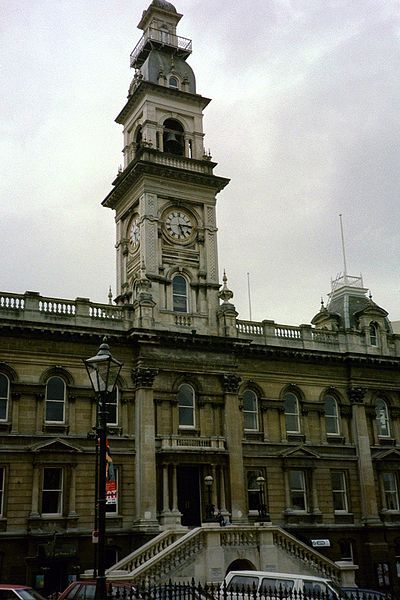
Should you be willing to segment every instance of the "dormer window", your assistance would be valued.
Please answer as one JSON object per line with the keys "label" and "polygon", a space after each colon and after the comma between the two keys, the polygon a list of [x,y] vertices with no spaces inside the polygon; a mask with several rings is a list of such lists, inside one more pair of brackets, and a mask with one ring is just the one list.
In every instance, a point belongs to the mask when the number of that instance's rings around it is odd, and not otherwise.
{"label": "dormer window", "polygon": [[370,345],[373,346],[377,347],[378,345],[378,332],[377,325],[374,323],[370,323],[369,330]]}
{"label": "dormer window", "polygon": [[178,79],[174,76],[170,76],[169,79],[169,87],[176,89],[179,89],[179,83]]}

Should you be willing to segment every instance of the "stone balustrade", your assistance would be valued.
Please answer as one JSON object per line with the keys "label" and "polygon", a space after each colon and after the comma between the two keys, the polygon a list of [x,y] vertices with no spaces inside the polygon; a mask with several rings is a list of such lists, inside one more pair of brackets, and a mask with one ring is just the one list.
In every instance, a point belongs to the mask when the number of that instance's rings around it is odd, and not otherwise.
{"label": "stone balustrade", "polygon": [[233,525],[222,527],[208,523],[203,526],[190,530],[173,530],[163,532],[145,545],[120,561],[107,571],[107,579],[135,581],[139,585],[161,583],[170,579],[174,581],[187,580],[191,578],[216,583],[222,582],[225,572],[232,561],[245,555],[259,571],[265,569],[265,558],[268,557],[269,570],[311,574],[331,579],[339,585],[343,582],[354,582],[354,576],[357,566],[350,563],[334,563],[314,549],[309,547],[281,528],[270,525]]}

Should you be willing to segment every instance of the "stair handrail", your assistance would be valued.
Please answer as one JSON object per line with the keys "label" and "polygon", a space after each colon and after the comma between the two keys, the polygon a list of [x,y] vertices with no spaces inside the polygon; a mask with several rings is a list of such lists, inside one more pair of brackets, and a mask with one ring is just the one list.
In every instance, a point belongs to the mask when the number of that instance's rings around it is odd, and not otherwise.
{"label": "stair handrail", "polygon": [[136,569],[161,552],[171,544],[184,535],[185,531],[167,530],[162,532],[128,555],[124,557],[105,572],[107,576],[115,571],[125,570],[129,572]]}

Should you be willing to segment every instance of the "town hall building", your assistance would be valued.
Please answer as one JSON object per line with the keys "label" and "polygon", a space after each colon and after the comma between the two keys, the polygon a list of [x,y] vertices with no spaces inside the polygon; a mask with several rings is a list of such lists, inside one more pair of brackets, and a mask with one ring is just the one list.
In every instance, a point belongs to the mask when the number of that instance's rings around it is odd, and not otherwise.
{"label": "town hall building", "polygon": [[[21,294],[0,292],[0,423],[2,454],[0,465],[0,581],[26,582],[46,590],[63,589],[68,581],[93,567],[95,498],[97,404],[82,360],[94,355],[105,336],[114,356],[124,364],[107,413],[108,440],[117,486],[116,502],[107,506],[107,565],[112,572],[143,573],[147,567],[141,549],[161,540],[149,556],[162,558],[167,545],[189,535],[191,566],[196,550],[200,558],[207,528],[220,538],[213,557],[227,547],[225,558],[204,573],[207,579],[221,580],[232,563],[266,569],[278,555],[291,554],[291,566],[304,555],[314,567],[333,570],[335,565],[354,565],[357,585],[399,589],[400,555],[400,336],[394,334],[388,313],[371,299],[361,278],[344,273],[333,282],[328,302],[302,326],[240,320],[226,274],[221,276],[218,263],[217,197],[230,181],[213,173],[216,165],[204,148],[203,113],[211,100],[197,92],[195,75],[188,62],[193,43],[176,32],[182,16],[167,0],[153,0],[137,25],[144,33],[130,56],[134,74],[126,101],[115,120],[123,129],[124,164],[102,203],[116,223],[117,295],[111,304],[99,304],[82,297],[71,300],[46,297],[31,291]],[[257,536],[269,536],[271,553],[255,560]],[[189,576],[194,573],[181,552],[178,567]]]}

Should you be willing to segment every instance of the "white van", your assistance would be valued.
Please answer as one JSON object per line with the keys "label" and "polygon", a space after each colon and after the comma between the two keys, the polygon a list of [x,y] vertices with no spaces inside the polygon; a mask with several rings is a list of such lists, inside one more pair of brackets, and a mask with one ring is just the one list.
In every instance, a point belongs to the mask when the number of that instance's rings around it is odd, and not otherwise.
{"label": "white van", "polygon": [[266,600],[270,598],[275,598],[275,591],[278,598],[293,598],[306,596],[317,597],[320,593],[322,598],[329,600],[336,600],[340,598],[338,589],[334,583],[327,579],[313,576],[294,574],[260,571],[232,571],[227,574],[221,587],[221,590],[226,591],[227,600],[253,600],[255,591],[262,600]]}

